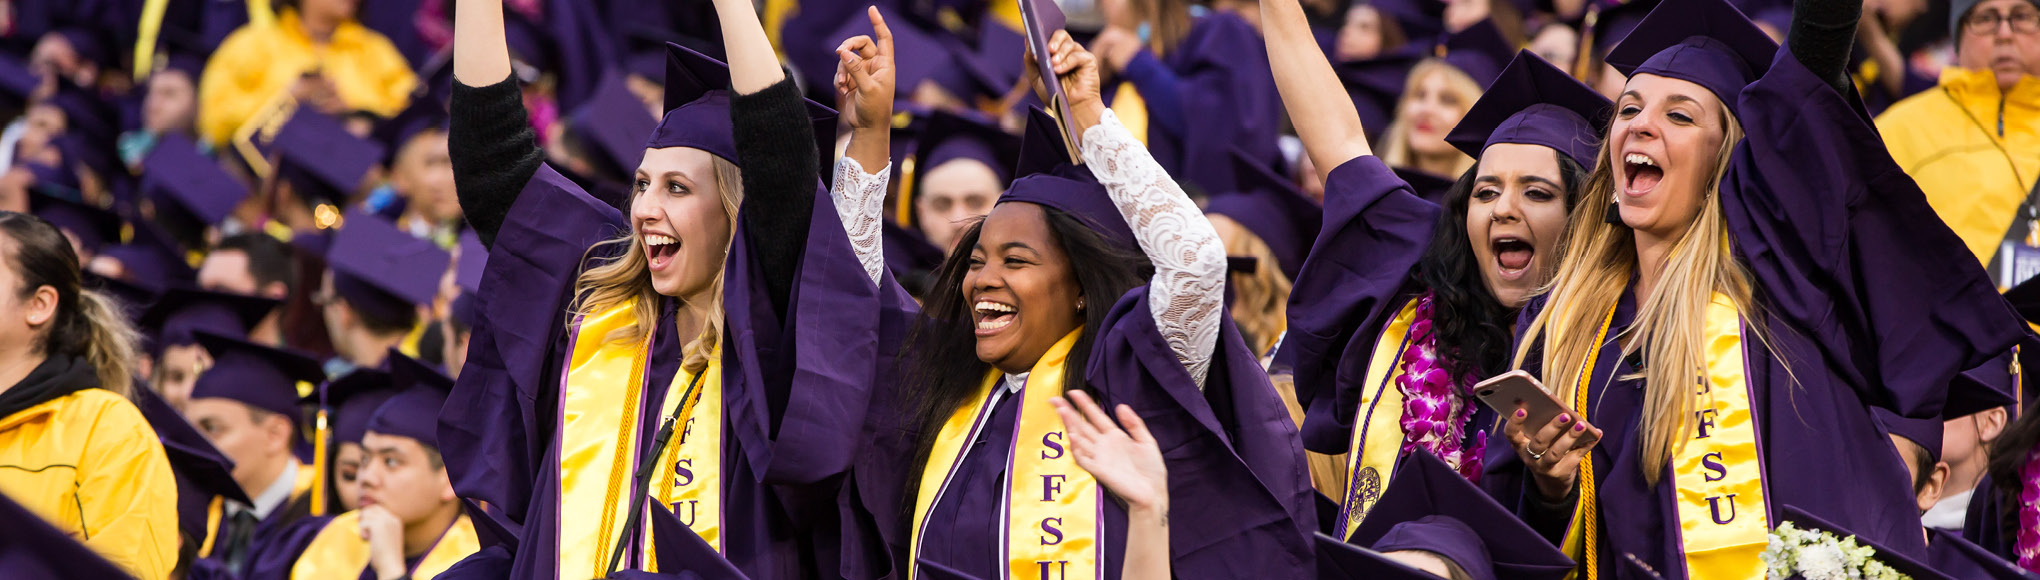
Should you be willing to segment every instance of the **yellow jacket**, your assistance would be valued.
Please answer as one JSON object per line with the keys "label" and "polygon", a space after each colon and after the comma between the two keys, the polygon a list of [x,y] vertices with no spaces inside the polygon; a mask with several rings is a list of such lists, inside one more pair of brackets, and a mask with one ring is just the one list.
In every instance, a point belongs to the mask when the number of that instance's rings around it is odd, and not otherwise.
{"label": "yellow jacket", "polygon": [[1897,102],[1875,121],[1895,161],[1921,186],[1938,215],[1959,235],[1981,262],[1993,258],[2019,207],[2040,175],[2040,80],[2027,75],[2008,94],[2000,92],[1993,72],[1951,68],[1943,70],[1938,87]]}
{"label": "yellow jacket", "polygon": [[136,407],[120,395],[92,387],[51,399],[0,419],[0,491],[123,568],[145,580],[165,579],[173,567],[180,542],[175,479],[158,437]]}
{"label": "yellow jacket", "polygon": [[287,92],[304,73],[316,71],[331,81],[349,109],[364,110],[389,118],[405,108],[418,81],[405,59],[385,37],[357,23],[349,21],[337,26],[328,45],[316,46],[306,34],[295,10],[284,10],[272,25],[248,24],[226,37],[209,61],[200,84],[198,128],[203,137],[216,145],[228,143],[236,130],[263,105]]}

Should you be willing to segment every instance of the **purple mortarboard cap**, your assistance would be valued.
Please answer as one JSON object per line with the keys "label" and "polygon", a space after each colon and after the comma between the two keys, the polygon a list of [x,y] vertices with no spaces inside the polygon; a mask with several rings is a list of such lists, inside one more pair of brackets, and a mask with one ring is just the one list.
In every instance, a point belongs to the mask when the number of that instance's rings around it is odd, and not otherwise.
{"label": "purple mortarboard cap", "polygon": [[[880,11],[893,35],[895,62],[895,84],[900,98],[907,97],[923,80],[930,80],[946,69],[957,68],[950,45],[942,40],[947,31],[925,28],[915,21],[901,17],[901,12],[880,6]],[[858,15],[843,22],[841,26],[825,37],[838,43],[858,35],[875,36],[869,20],[860,10]],[[833,87],[834,65],[818,71],[807,71],[811,86]]]}
{"label": "purple mortarboard cap", "polygon": [[199,539],[205,537],[209,510],[213,497],[220,497],[245,504],[251,503],[243,490],[232,476],[233,463],[190,424],[187,420],[150,388],[136,388],[132,394],[133,402],[157,434],[171,466],[179,489],[178,502],[179,524],[184,531]]}
{"label": "purple mortarboard cap", "polygon": [[1693,82],[1713,92],[1731,112],[1739,115],[1739,97],[1744,88],[1759,78],[1769,69],[1778,46],[1745,16],[1723,0],[1683,0],[1661,4],[1653,10],[1622,43],[1609,50],[1606,61],[1625,75],[1649,74]]}
{"label": "purple mortarboard cap", "polygon": [[630,55],[626,62],[624,71],[629,75],[641,77],[663,86],[666,67],[667,56],[664,50],[645,50],[636,52]]}
{"label": "purple mortarboard cap", "polygon": [[175,51],[162,56],[153,72],[172,71],[180,72],[190,78],[195,88],[202,76],[206,59],[201,55],[180,51]]}
{"label": "purple mortarboard cap", "polygon": [[354,210],[346,216],[344,224],[335,235],[327,259],[332,274],[335,292],[360,310],[389,318],[399,318],[419,306],[431,304],[439,289],[439,283],[451,260],[450,254],[432,243],[399,230],[391,223]]}
{"label": "purple mortarboard cap", "polygon": [[156,202],[156,207],[174,206],[197,222],[207,225],[216,225],[223,221],[251,194],[250,189],[223,169],[215,160],[200,153],[198,146],[187,137],[168,133],[143,161],[143,188]]}
{"label": "purple mortarboard cap", "polygon": [[118,214],[108,210],[91,206],[71,198],[35,193],[28,196],[34,214],[74,237],[85,250],[95,254],[109,242],[115,243],[119,241],[123,222]]}
{"label": "purple mortarboard cap", "polygon": [[115,175],[119,167],[113,141],[96,139],[83,132],[68,131],[55,139],[54,144],[60,153],[66,167],[75,171],[81,168],[89,170],[96,175],[105,176]]}
{"label": "purple mortarboard cap", "polygon": [[1445,27],[1444,18],[1446,3],[1436,0],[1368,0],[1365,4],[1374,7],[1384,19],[1393,20],[1402,31],[1409,43],[1421,46],[1428,45],[1444,32]]}
{"label": "purple mortarboard cap", "polygon": [[1028,122],[1015,174],[1019,175],[996,203],[1026,202],[1056,209],[1075,216],[1101,235],[1120,244],[1123,251],[1140,251],[1137,239],[1104,188],[1086,168],[1069,164],[1070,154],[1054,118],[1040,108],[1030,108]]}
{"label": "purple mortarboard cap", "polygon": [[256,296],[210,291],[179,286],[170,288],[142,315],[140,323],[143,327],[160,329],[158,344],[166,346],[177,346],[194,344],[196,332],[202,331],[221,336],[244,339],[251,329],[282,303],[277,300]]}
{"label": "purple mortarboard cap", "polygon": [[1495,81],[1517,50],[1503,35],[1492,19],[1484,19],[1461,31],[1447,36],[1442,46],[1444,61],[1465,73],[1484,89]]}
{"label": "purple mortarboard cap", "polygon": [[48,523],[39,516],[0,493],[0,520],[9,523],[0,527],[0,578],[33,578],[47,580],[86,580],[132,577],[129,573],[107,561],[92,549],[80,543]]}
{"label": "purple mortarboard cap", "polygon": [[[1561,578],[1575,567],[1572,561],[1537,532],[1440,459],[1423,450],[1406,456],[1379,501],[1349,540],[1383,552],[1407,549],[1425,550],[1447,556],[1479,580],[1498,578]],[[1439,518],[1455,520],[1459,528],[1439,522]],[[1476,532],[1473,536],[1464,535],[1465,530]],[[1491,562],[1491,569],[1479,560]]]}
{"label": "purple mortarboard cap", "polygon": [[984,580],[976,576],[970,574],[925,558],[920,558],[917,562],[919,577],[931,580]]}
{"label": "purple mortarboard cap", "polygon": [[1392,168],[1393,173],[1408,184],[1414,193],[1426,200],[1440,205],[1444,205],[1446,195],[1454,184],[1455,179],[1433,174],[1418,169],[1406,168]]}
{"label": "purple mortarboard cap", "polygon": [[1312,535],[1318,570],[1317,578],[1321,580],[1437,580],[1439,576],[1414,568],[1392,559],[1379,552],[1357,545],[1346,543],[1320,532]]}
{"label": "purple mortarboard cap", "polygon": [[160,225],[147,220],[132,223],[133,236],[127,244],[105,248],[100,254],[118,260],[124,269],[124,281],[162,293],[176,283],[192,281],[196,275],[182,251],[168,234],[163,232]]}
{"label": "purple mortarboard cap", "polygon": [[[665,114],[645,145],[645,149],[684,147],[699,149],[727,160],[741,167],[743,162],[737,157],[729,109],[730,95],[730,78],[727,64],[676,44],[667,43],[668,58],[664,96]],[[812,101],[805,101],[818,143],[833,142],[835,111]]]}
{"label": "purple mortarboard cap", "polygon": [[382,163],[391,164],[402,149],[414,138],[425,132],[434,130],[444,132],[448,130],[449,116],[443,104],[437,100],[420,96],[412,99],[410,105],[395,116],[378,123],[372,136],[386,148]]}
{"label": "purple mortarboard cap", "polygon": [[1241,224],[1268,245],[1284,274],[1292,278],[1296,276],[1322,225],[1323,209],[1299,190],[1292,181],[1274,172],[1265,163],[1259,162],[1236,147],[1232,152],[1232,161],[1237,182],[1235,191],[1213,196],[1206,205],[1205,213],[1226,216]]}
{"label": "purple mortarboard cap", "polygon": [[2009,351],[1998,355],[1975,367],[1963,371],[1951,379],[1940,419],[1954,419],[1990,409],[2016,404],[2022,391],[2031,391],[2023,383],[2027,373],[2014,371],[2014,365],[2024,368],[2024,359],[2040,351],[2040,339],[2029,332],[2019,340],[2017,353]]}
{"label": "purple mortarboard cap", "polygon": [[41,86],[41,80],[38,74],[19,59],[6,55],[0,55],[0,94],[8,98],[8,102],[18,105],[26,103],[29,98]]}
{"label": "purple mortarboard cap", "polygon": [[198,342],[212,355],[214,363],[194,382],[191,399],[220,398],[238,401],[255,408],[284,415],[294,423],[300,420],[298,382],[323,383],[326,374],[321,364],[309,355],[294,351],[265,346],[234,338],[199,331],[195,333]]}
{"label": "purple mortarboard cap", "polygon": [[1423,58],[1423,54],[1413,50],[1406,49],[1364,60],[1337,63],[1334,70],[1352,99],[1370,139],[1376,138],[1394,120],[1394,113],[1406,86],[1410,72]]}
{"label": "purple mortarboard cap", "polygon": [[650,502],[654,507],[649,514],[649,524],[654,540],[654,553],[662,573],[694,574],[701,580],[744,580],[749,578],[738,570],[713,547],[705,542],[684,523],[662,502]]}
{"label": "purple mortarboard cap", "polygon": [[928,116],[915,141],[913,186],[899,205],[903,211],[898,217],[903,225],[918,227],[913,218],[913,204],[925,182],[925,177],[936,168],[955,160],[966,159],[978,161],[992,170],[1003,191],[1011,181],[1021,148],[1021,140],[1003,131],[994,124],[943,111],[936,111]]}
{"label": "purple mortarboard cap", "polygon": [[1793,505],[1786,505],[1780,514],[1782,522],[1789,522],[1802,529],[1828,532],[1838,537],[1852,537],[1859,546],[1868,547],[1874,551],[1874,558],[1897,572],[1916,580],[1952,580],[1946,575],[1906,556],[1902,553],[1870,538],[1861,536],[1850,530],[1821,518]]}
{"label": "purple mortarboard cap", "polygon": [[[1945,421],[1939,417],[1921,419],[1904,417],[1890,410],[1879,407],[1871,407],[1874,420],[1890,434],[1909,440],[1925,449],[1936,463],[1940,460],[1942,452],[1944,425]],[[1920,468],[1931,469],[1931,464]]]}
{"label": "purple mortarboard cap", "polygon": [[900,226],[890,219],[883,222],[882,241],[887,267],[901,283],[911,291],[927,282],[929,273],[939,268],[946,255],[945,251],[932,245],[919,230]]}
{"label": "purple mortarboard cap", "polygon": [[1594,16],[1589,23],[1583,23],[1589,30],[1584,31],[1582,41],[1591,43],[1589,48],[1595,56],[1603,56],[1612,47],[1623,41],[1642,21],[1645,16],[1659,4],[1659,0],[1597,1],[1591,4]]}
{"label": "purple mortarboard cap", "polygon": [[1487,147],[1499,143],[1541,145],[1565,154],[1584,167],[1594,167],[1602,124],[1613,103],[1535,54],[1522,50],[1445,138],[1468,156],[1479,158]]}
{"label": "purple mortarboard cap", "polygon": [[980,26],[980,31],[973,59],[989,90],[991,96],[999,96],[1013,88],[1024,74],[1025,64],[1026,38],[1018,31],[999,23],[987,23]]}
{"label": "purple mortarboard cap", "polygon": [[378,407],[367,423],[367,431],[411,438],[426,446],[437,448],[437,419],[454,382],[450,377],[428,364],[392,350],[388,361],[392,386],[397,392]]}
{"label": "purple mortarboard cap", "polygon": [[279,171],[298,189],[299,196],[308,199],[322,199],[343,204],[360,185],[371,169],[383,159],[385,149],[381,144],[349,134],[338,118],[302,109],[292,115],[276,135],[273,146],[281,158]]}
{"label": "purple mortarboard cap", "polygon": [[381,369],[362,367],[331,381],[299,403],[325,408],[331,436],[331,443],[360,443],[376,410],[399,392],[390,372]]}
{"label": "purple mortarboard cap", "polygon": [[648,138],[659,125],[659,119],[652,118],[636,95],[629,90],[623,74],[611,71],[581,106],[569,114],[569,125],[582,142],[601,154],[606,161],[609,179],[628,181],[639,166]]}

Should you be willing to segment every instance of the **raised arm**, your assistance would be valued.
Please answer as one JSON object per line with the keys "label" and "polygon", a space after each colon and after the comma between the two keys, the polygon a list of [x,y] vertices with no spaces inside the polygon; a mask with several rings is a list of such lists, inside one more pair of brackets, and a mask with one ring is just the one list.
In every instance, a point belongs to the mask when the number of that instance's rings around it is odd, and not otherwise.
{"label": "raised arm", "polygon": [[1086,165],[1106,189],[1156,271],[1149,285],[1148,305],[1159,331],[1201,390],[1205,382],[1221,326],[1225,321],[1223,305],[1226,276],[1226,253],[1216,232],[1197,207],[1140,142],[1101,104],[1096,58],[1060,30],[1051,41],[1052,63],[1071,102],[1072,130],[1082,133],[1081,147]]}
{"label": "raised arm", "polygon": [[[882,242],[884,201],[890,173],[889,157],[891,113],[894,90],[893,44],[891,34],[878,9],[871,7],[867,10],[874,29],[874,36],[857,36],[846,40],[838,47],[839,66],[835,81],[840,103],[844,103],[852,134],[846,153],[836,164],[830,195],[859,261],[874,283],[880,282],[885,268]],[[865,168],[877,168],[868,173]]]}
{"label": "raised arm", "polygon": [[519,194],[543,162],[543,154],[528,121],[517,79],[512,77],[510,59],[505,38],[501,0],[458,0],[454,50],[454,78],[450,109],[449,150],[455,175],[457,195],[466,219],[484,245],[493,247],[495,237]]}
{"label": "raised arm", "polygon": [[1273,75],[1285,107],[1310,158],[1322,179],[1351,159],[1372,154],[1358,113],[1331,65],[1317,44],[1298,0],[1261,0],[1260,5],[1264,38]]}
{"label": "raised arm", "polygon": [[739,157],[743,160],[742,182],[745,195],[739,217],[756,254],[762,277],[775,311],[784,321],[791,291],[805,246],[820,178],[819,150],[800,91],[783,72],[750,0],[715,0],[734,90],[731,109],[735,143]]}
{"label": "raised arm", "polygon": [[[1863,14],[1863,0],[1794,0],[1791,27],[1787,37],[1788,48],[1796,59],[1818,78],[1826,82],[1837,91],[1847,96],[1852,85],[1847,69],[1858,24]],[[1890,70],[1893,75],[1903,75],[1903,68]]]}

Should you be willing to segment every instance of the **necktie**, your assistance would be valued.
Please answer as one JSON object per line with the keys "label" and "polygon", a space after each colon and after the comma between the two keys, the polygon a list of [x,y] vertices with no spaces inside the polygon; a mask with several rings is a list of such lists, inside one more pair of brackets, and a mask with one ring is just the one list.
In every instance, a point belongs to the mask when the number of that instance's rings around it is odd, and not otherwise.
{"label": "necktie", "polygon": [[258,522],[251,510],[240,510],[231,517],[226,529],[222,534],[227,540],[225,559],[226,566],[236,577],[245,576],[251,549],[252,537]]}

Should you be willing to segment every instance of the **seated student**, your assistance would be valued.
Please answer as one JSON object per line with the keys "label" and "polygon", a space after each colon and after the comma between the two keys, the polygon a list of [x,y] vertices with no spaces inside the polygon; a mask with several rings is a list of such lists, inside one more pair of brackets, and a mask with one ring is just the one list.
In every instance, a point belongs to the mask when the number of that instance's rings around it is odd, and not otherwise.
{"label": "seated student", "polygon": [[[260,297],[282,301],[291,299],[297,277],[296,264],[291,248],[276,238],[257,232],[245,232],[223,238],[198,266],[197,283],[200,288],[210,291]],[[281,325],[282,311],[281,307],[268,313],[247,333],[251,341],[270,346],[281,346],[285,343]]]}
{"label": "seated student", "polygon": [[369,182],[370,175],[384,155],[384,147],[377,143],[351,134],[339,118],[299,110],[278,130],[271,144],[274,152],[271,176],[273,181],[269,214],[273,234],[310,232],[335,227],[341,215]]}
{"label": "seated student", "polygon": [[[108,297],[82,287],[78,262],[64,236],[46,222],[24,214],[0,213],[0,288],[7,289],[0,303],[0,345],[0,419],[0,491],[67,534],[79,538],[133,575],[151,579],[163,577],[173,564],[176,489],[164,451],[127,395],[133,388],[136,335]],[[8,529],[35,518],[0,519]]]}
{"label": "seated student", "polygon": [[300,0],[280,3],[272,24],[252,23],[227,36],[210,58],[199,86],[200,103],[199,126],[204,140],[223,145],[265,104],[287,95],[306,109],[334,115],[363,110],[386,116],[394,115],[404,107],[418,81],[408,63],[385,37],[356,23],[357,2],[338,0]]}
{"label": "seated student", "polygon": [[324,505],[315,506],[320,514],[338,514],[360,508],[361,486],[360,476],[368,460],[362,446],[370,419],[383,404],[400,391],[387,370],[368,368],[359,368],[329,383],[300,402],[314,406],[324,419],[325,429],[314,434],[322,439],[326,452],[324,482],[331,491],[324,499]]}
{"label": "seated student", "polygon": [[268,579],[273,571],[289,570],[272,577],[302,579],[352,578],[428,580],[479,548],[479,541],[452,488],[437,443],[435,419],[454,381],[426,364],[398,353],[390,356],[390,375],[398,392],[381,405],[368,421],[363,443],[366,461],[362,471],[360,508],[334,517],[307,543],[296,547],[277,545],[267,547],[254,576]]}
{"label": "seated student", "polygon": [[1437,577],[1474,580],[1564,578],[1573,570],[1573,562],[1552,544],[1436,456],[1421,450],[1404,456],[1380,502],[1345,543],[1321,534],[1317,536],[1320,578],[1416,578]]}
{"label": "seated student", "polygon": [[233,464],[180,414],[152,390],[144,388],[135,390],[133,400],[160,439],[176,479],[178,499],[177,508],[180,544],[171,577],[198,580],[226,577],[223,565],[215,560],[204,560],[197,557],[209,535],[207,527],[228,502],[251,503],[244,491],[232,476]]}
{"label": "seated student", "polygon": [[148,221],[131,223],[133,236],[126,244],[103,248],[102,252],[87,264],[87,270],[92,274],[129,283],[159,294],[174,285],[188,282],[195,278],[182,249],[157,225]]}
{"label": "seated student", "polygon": [[[1943,420],[1939,418],[1915,419],[1902,417],[1884,409],[1874,409],[1878,423],[1888,431],[1892,444],[1904,462],[1916,496],[1921,513],[1925,513],[1941,498],[1949,467],[1941,459]],[[1928,562],[1935,569],[1952,577],[1967,580],[2015,579],[2028,577],[2011,563],[1962,538],[1960,534],[1925,526]]]}
{"label": "seated student", "polygon": [[222,336],[246,338],[249,331],[280,303],[276,300],[252,296],[196,290],[178,287],[163,293],[140,317],[140,326],[156,331],[151,348],[156,356],[150,383],[172,408],[184,410],[191,396],[193,384],[212,362],[205,350],[199,345],[194,333],[200,329]]}
{"label": "seated student", "polygon": [[[427,98],[419,98],[401,114],[384,122],[378,129],[378,138],[387,145],[387,185],[371,195],[371,205],[401,202],[401,211],[395,213],[395,222],[400,229],[444,248],[454,245],[462,226],[462,215],[455,190],[447,137],[447,114],[441,102]],[[383,215],[388,208],[377,207],[372,209]]]}
{"label": "seated student", "polygon": [[229,503],[217,519],[206,526],[213,536],[204,540],[200,556],[221,562],[234,575],[244,574],[261,543],[296,520],[311,515],[311,490],[318,476],[312,467],[300,463],[292,449],[299,441],[298,382],[322,383],[325,375],[317,361],[301,354],[198,331],[196,336],[215,362],[197,379],[184,415],[234,462],[233,477],[253,502],[247,504]]}
{"label": "seated student", "polygon": [[357,367],[380,367],[391,347],[416,348],[406,342],[422,318],[420,307],[430,307],[437,294],[439,282],[451,259],[449,254],[431,243],[403,233],[388,222],[360,212],[352,212],[334,237],[327,259],[330,268],[315,299],[321,306],[336,355],[327,365],[330,374],[337,377]]}

